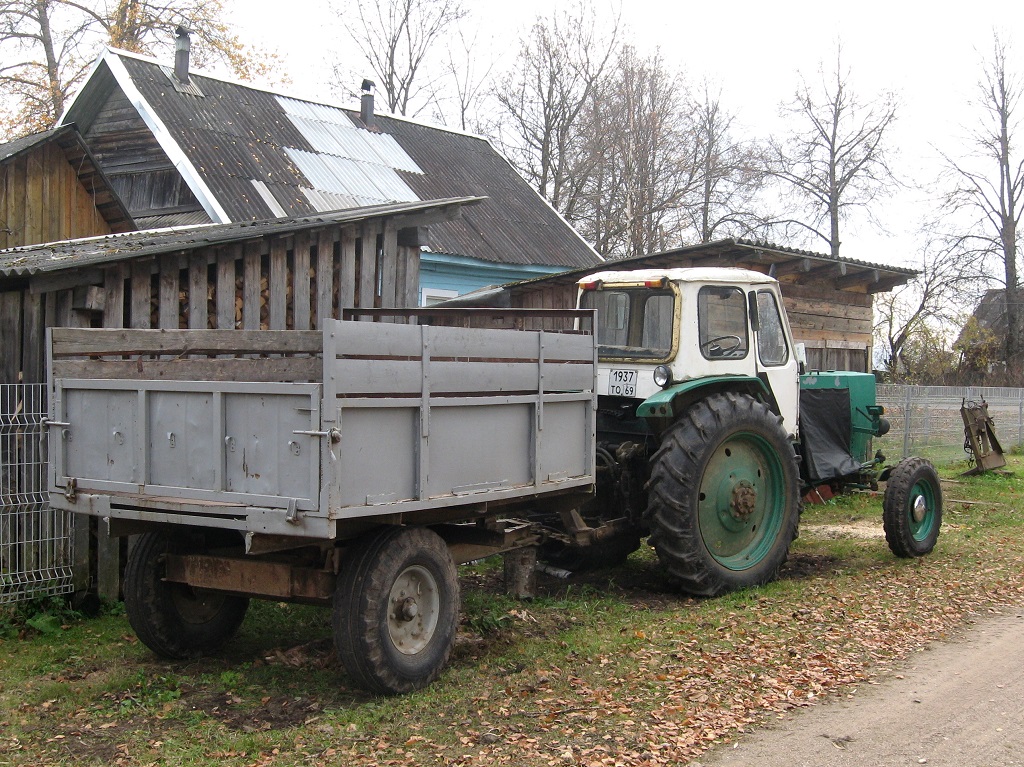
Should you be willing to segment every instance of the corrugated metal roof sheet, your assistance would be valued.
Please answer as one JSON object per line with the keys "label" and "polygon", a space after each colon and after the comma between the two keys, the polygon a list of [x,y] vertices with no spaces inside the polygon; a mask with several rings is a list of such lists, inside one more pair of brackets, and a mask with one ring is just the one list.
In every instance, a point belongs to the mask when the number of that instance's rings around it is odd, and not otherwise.
{"label": "corrugated metal roof sheet", "polygon": [[380,205],[331,212],[307,217],[258,221],[246,223],[213,224],[172,229],[152,230],[14,248],[0,251],[0,278],[22,278],[44,273],[92,266],[145,256],[254,239],[266,235],[322,227],[326,224],[354,223],[374,218],[424,212],[457,206],[464,209],[482,202],[480,197],[459,198]]}

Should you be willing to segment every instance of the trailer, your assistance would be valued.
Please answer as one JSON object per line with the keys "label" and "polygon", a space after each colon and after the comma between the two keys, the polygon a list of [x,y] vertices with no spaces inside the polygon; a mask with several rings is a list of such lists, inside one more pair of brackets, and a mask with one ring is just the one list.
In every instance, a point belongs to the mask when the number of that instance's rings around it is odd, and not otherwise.
{"label": "trailer", "polygon": [[576,506],[591,494],[595,479],[595,345],[590,333],[410,325],[419,313],[411,312],[390,322],[326,321],[323,331],[91,330],[53,328],[50,332],[50,490],[53,506],[106,519],[113,535],[135,535],[124,574],[124,595],[129,620],[143,642],[163,657],[184,658],[215,649],[235,634],[251,597],[333,605],[337,652],[352,677],[373,690],[395,694],[426,685],[441,671],[450,652],[458,620],[457,564],[538,542],[537,530],[518,517]]}

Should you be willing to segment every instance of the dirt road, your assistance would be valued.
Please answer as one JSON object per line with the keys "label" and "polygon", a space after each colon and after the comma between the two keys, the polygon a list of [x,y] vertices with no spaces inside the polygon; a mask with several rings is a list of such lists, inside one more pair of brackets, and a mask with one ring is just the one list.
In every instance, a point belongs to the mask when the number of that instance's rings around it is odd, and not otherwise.
{"label": "dirt road", "polygon": [[704,755],[692,767],[824,767],[895,767],[924,764],[934,767],[1001,767],[1024,764],[1024,608],[978,619],[953,642],[933,644],[914,654],[901,668],[876,685],[863,685],[853,696],[794,713],[774,725]]}

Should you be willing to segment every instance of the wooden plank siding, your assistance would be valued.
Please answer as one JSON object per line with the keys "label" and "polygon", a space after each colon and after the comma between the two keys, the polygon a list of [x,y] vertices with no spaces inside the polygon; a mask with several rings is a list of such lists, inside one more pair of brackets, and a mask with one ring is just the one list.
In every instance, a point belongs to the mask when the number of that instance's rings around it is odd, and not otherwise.
{"label": "wooden plank siding", "polygon": [[13,158],[0,167],[0,249],[57,241],[71,238],[111,234],[110,227],[97,208],[92,193],[84,188],[62,149],[55,143],[46,143]]}
{"label": "wooden plank siding", "polygon": [[[419,249],[398,245],[382,222],[327,226],[307,232],[282,232],[227,246],[198,245],[193,249],[133,260],[128,259],[88,269],[34,277],[23,289],[4,292],[0,312],[4,338],[14,339],[5,350],[1,383],[45,380],[43,344],[46,326],[157,329],[305,330],[322,328],[322,317],[340,318],[343,310],[359,305],[369,308],[414,306],[418,295]],[[381,264],[386,264],[392,284],[384,286],[386,296],[381,296]]]}

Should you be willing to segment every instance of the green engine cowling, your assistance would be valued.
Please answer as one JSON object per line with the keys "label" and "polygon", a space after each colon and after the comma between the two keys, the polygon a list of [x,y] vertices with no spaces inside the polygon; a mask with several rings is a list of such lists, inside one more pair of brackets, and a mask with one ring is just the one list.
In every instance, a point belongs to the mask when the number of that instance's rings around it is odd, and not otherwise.
{"label": "green engine cowling", "polygon": [[860,464],[872,462],[875,458],[872,451],[872,438],[884,435],[889,429],[889,422],[883,417],[884,409],[876,402],[876,383],[873,374],[848,371],[815,371],[801,376],[801,423],[810,418],[823,418],[848,419],[848,451],[853,460]]}

